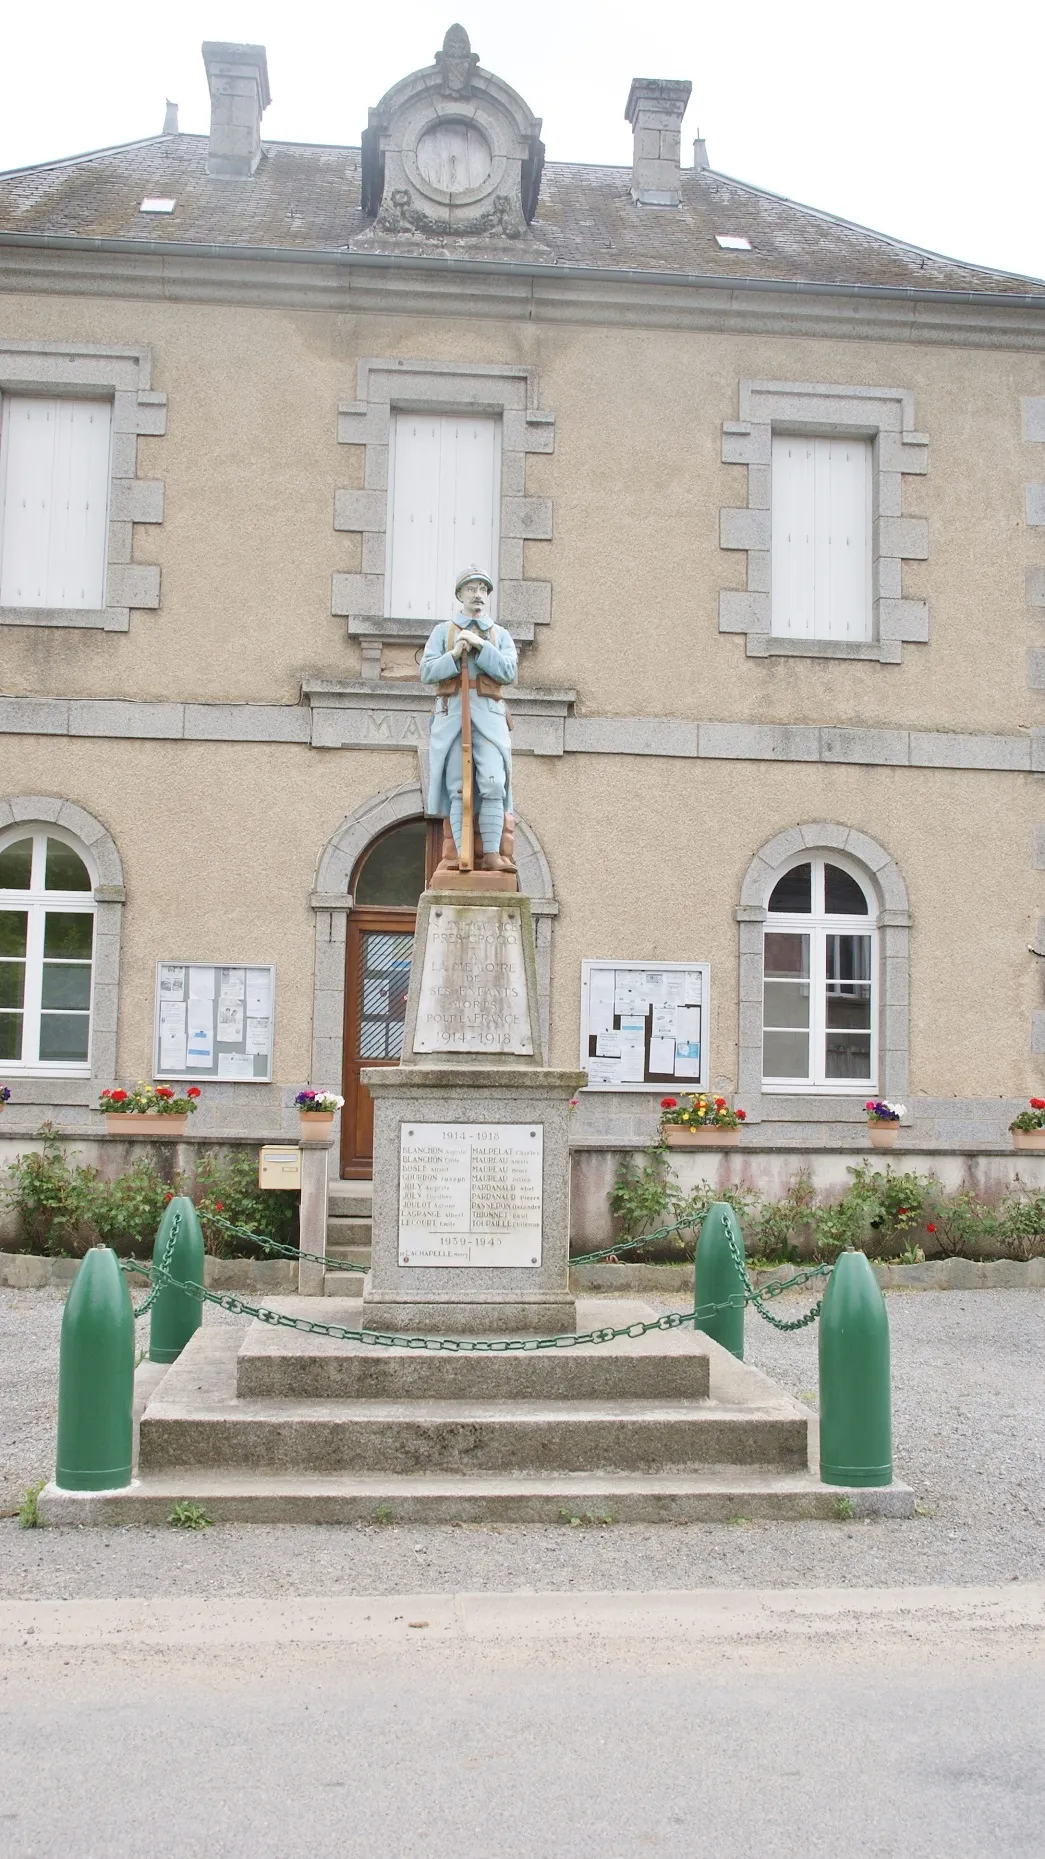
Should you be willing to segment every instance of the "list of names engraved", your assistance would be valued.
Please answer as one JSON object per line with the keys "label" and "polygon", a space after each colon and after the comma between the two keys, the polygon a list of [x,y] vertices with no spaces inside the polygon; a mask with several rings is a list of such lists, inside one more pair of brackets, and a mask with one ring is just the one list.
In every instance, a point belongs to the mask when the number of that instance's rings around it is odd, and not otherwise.
{"label": "list of names engraved", "polygon": [[498,1053],[526,1056],[533,1054],[526,972],[519,911],[502,906],[443,905],[433,909],[429,918],[412,1052]]}
{"label": "list of names engraved", "polygon": [[413,1267],[533,1268],[541,1263],[543,1200],[543,1125],[520,1124],[456,1124],[414,1123],[401,1126],[398,1264]]}

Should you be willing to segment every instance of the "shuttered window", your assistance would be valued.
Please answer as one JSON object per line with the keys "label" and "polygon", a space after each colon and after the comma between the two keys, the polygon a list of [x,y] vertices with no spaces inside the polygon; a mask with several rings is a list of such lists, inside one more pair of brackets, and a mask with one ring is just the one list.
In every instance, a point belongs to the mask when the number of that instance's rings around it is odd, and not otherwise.
{"label": "shuttered window", "polygon": [[100,609],[105,605],[111,404],[107,401],[5,395],[0,403],[0,607]]}
{"label": "shuttered window", "polygon": [[774,434],[772,448],[772,544],[771,631],[776,636],[865,642],[872,637],[871,558],[871,497],[872,441]]}
{"label": "shuttered window", "polygon": [[[499,539],[500,457],[500,421],[494,418],[396,412],[393,421],[390,472],[386,609],[388,616],[433,622],[454,616],[454,583],[461,570],[473,564],[488,571],[496,582]],[[496,593],[490,607],[496,615]]]}

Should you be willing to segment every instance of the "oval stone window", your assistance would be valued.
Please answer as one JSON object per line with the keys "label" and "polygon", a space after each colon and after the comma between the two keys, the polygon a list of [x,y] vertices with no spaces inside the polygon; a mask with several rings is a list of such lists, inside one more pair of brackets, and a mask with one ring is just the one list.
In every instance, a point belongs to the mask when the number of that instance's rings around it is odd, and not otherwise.
{"label": "oval stone window", "polygon": [[449,194],[458,194],[480,187],[489,175],[492,164],[490,148],[484,136],[474,125],[455,121],[443,121],[425,130],[417,143],[416,158],[419,172],[431,186]]}

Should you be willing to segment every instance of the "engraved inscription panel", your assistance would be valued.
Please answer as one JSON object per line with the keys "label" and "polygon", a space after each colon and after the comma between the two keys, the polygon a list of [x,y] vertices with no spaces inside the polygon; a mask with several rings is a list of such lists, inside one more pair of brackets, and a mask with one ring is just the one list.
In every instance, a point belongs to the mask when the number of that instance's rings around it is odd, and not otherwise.
{"label": "engraved inscription panel", "polygon": [[424,957],[413,1046],[413,1053],[448,1052],[532,1055],[533,1049],[520,916],[517,911],[495,906],[448,905],[432,909]]}
{"label": "engraved inscription panel", "polygon": [[543,1127],[538,1124],[462,1124],[404,1123],[400,1133],[399,1265],[414,1267],[532,1268],[541,1264],[543,1199]]}

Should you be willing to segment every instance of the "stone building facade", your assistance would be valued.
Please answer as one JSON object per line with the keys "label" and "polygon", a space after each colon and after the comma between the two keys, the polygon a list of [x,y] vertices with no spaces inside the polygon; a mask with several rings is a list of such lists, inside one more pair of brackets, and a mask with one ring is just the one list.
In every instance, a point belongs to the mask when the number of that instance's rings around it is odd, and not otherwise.
{"label": "stone building facade", "polygon": [[[13,1088],[3,1135],[28,1135],[45,1116],[77,1139],[98,1133],[98,1091],[152,1074],[157,1054],[157,964],[276,965],[271,1080],[229,1070],[204,1083],[196,1134],[266,1137],[294,1130],[293,1095],[306,1083],[354,1091],[344,1171],[366,1174],[368,1133],[358,1065],[394,1055],[394,1006],[365,949],[406,949],[427,856],[422,794],[429,706],[415,658],[431,624],[451,611],[445,551],[490,549],[497,617],[521,647],[514,736],[519,872],[534,905],[548,1056],[568,1066],[600,1044],[582,1013],[582,963],[708,965],[699,1074],[747,1109],[746,1143],[767,1147],[857,1144],[868,1094],[904,1100],[920,1148],[990,1148],[1043,1077],[1045,918],[1045,284],[937,257],[715,173],[702,147],[681,164],[687,83],[636,79],[626,104],[635,139],[631,169],[545,163],[540,120],[453,27],[432,64],[392,86],[353,148],[268,143],[262,130],[269,81],[263,47],[205,45],[213,111],[210,137],[177,134],[0,176],[0,922],[0,1073]],[[578,1147],[623,1148],[652,1132],[665,1074],[586,1091],[574,1119]]]}

